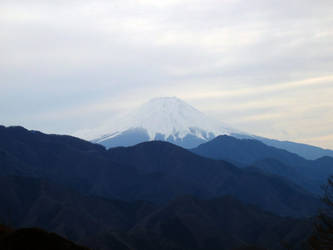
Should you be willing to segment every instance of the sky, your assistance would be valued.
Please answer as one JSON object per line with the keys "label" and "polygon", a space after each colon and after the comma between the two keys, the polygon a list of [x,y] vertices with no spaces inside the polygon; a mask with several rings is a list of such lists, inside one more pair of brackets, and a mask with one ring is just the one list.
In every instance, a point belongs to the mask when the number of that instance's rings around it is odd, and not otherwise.
{"label": "sky", "polygon": [[295,141],[333,149],[333,0],[171,0],[93,0],[0,0],[0,125],[19,125],[49,133],[72,134],[79,130],[97,127],[112,117],[132,109],[154,97],[165,96],[177,96],[203,112],[233,127],[246,132],[275,139]]}

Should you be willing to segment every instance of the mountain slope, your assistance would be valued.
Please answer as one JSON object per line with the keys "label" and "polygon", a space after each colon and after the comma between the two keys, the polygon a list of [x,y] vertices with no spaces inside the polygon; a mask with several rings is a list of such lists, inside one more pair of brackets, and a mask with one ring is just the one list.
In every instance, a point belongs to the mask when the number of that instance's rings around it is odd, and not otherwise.
{"label": "mountain slope", "polygon": [[270,146],[286,150],[292,153],[298,154],[300,156],[308,160],[314,160],[322,157],[327,156],[333,157],[333,150],[325,149],[315,146],[299,143],[287,141],[276,140],[262,137],[253,135],[249,135],[236,133],[231,133],[230,135],[237,138],[242,139],[252,139],[260,141],[269,146]]}
{"label": "mountain slope", "polygon": [[286,164],[301,165],[306,163],[305,159],[297,155],[284,150],[269,146],[257,140],[249,139],[239,139],[229,136],[223,135],[225,136],[219,136],[208,142],[200,145],[192,150],[191,151],[199,155],[217,160],[222,159],[232,161],[243,164],[249,165],[255,162],[255,161],[267,158],[274,158]]}
{"label": "mountain slope", "polygon": [[333,158],[329,157],[324,157],[313,161],[305,159],[297,155],[284,150],[269,146],[259,141],[251,139],[239,139],[228,136],[219,136],[209,142],[203,144],[191,150],[193,152],[199,155],[210,158],[220,160],[227,160],[235,163],[239,166],[245,167],[249,166],[258,168],[267,173],[281,176],[293,181],[311,192],[318,193],[321,191],[320,186],[326,183],[328,177],[333,174]]}
{"label": "mountain slope", "polygon": [[182,197],[170,202],[136,224],[126,235],[117,235],[119,240],[128,243],[129,249],[148,250],[160,249],[165,250],[173,249],[181,250],[185,249],[204,250],[232,249],[252,245],[266,249],[284,249],[281,244],[284,242],[288,243],[295,249],[306,249],[301,245],[311,232],[312,226],[310,221],[278,217],[260,210],[251,206],[245,205],[231,197],[228,196],[210,200],[199,200],[190,196]]}
{"label": "mountain slope", "polygon": [[107,150],[113,160],[121,164],[133,166],[140,173],[150,174],[156,171],[169,178],[176,178],[184,183],[190,184],[198,188],[193,192],[200,197],[215,197],[227,194],[231,194],[241,200],[256,205],[269,211],[280,212],[280,214],[288,214],[291,207],[298,208],[298,213],[303,213],[302,211],[305,207],[309,210],[311,201],[305,202],[307,193],[297,186],[289,183],[285,180],[276,176],[269,176],[262,174],[240,169],[225,161],[216,161],[200,157],[184,149],[169,143],[156,141],[156,142],[143,143],[132,147],[124,148],[115,148]]}
{"label": "mountain slope", "polygon": [[96,129],[87,129],[76,132],[74,135],[104,146],[108,148],[122,146],[132,146],[139,143],[154,140],[160,140],[167,141],[185,148],[193,148],[214,138],[220,135],[229,135],[241,139],[253,139],[261,141],[267,145],[282,149],[284,149],[310,160],[314,160],[324,156],[333,156],[333,151],[309,145],[299,143],[270,139],[242,132],[227,126],[221,122],[210,117],[204,114],[178,98],[174,97],[163,97],[153,99],[128,113],[118,117],[114,117]]}
{"label": "mountain slope", "polygon": [[[85,194],[97,194],[102,196],[115,198],[122,195],[117,191],[129,188],[129,185],[134,185],[140,178],[136,172],[135,168],[118,164],[112,161],[107,155],[104,147],[71,136],[49,135],[34,131],[29,131],[21,127],[4,127],[0,126],[0,152],[5,152],[5,161],[6,164],[0,165],[0,175],[11,175],[28,176],[42,178],[47,178],[59,184],[73,188]],[[127,179],[130,184],[121,181]],[[6,159],[16,159],[10,161]]]}
{"label": "mountain slope", "polygon": [[54,233],[49,233],[43,230],[36,228],[26,228],[14,230],[4,227],[0,225],[0,250],[19,250],[23,249],[46,250],[44,249],[53,250],[60,250],[58,249],[67,250],[90,250],[85,247],[79,246],[61,237]]}
{"label": "mountain slope", "polygon": [[16,228],[19,227],[37,227],[54,232],[77,242],[88,237],[101,233],[108,230],[121,231],[125,231],[131,228],[135,224],[138,219],[155,210],[155,206],[149,202],[141,201],[131,203],[115,200],[108,200],[94,196],[87,196],[53,183],[40,179],[25,177],[0,177],[0,220],[9,223]]}
{"label": "mountain slope", "polygon": [[189,148],[211,139],[220,134],[228,134],[236,131],[225,127],[219,122],[207,116],[181,100],[175,97],[166,97],[162,98],[155,98],[144,104],[137,109],[113,122],[108,126],[104,126],[104,128],[100,128],[100,132],[96,131],[90,131],[91,135],[87,134],[82,136],[89,139],[94,137],[93,134],[101,134],[95,137],[92,141],[103,145],[108,148],[118,146],[130,146],[141,142],[153,140],[165,140],[184,147]]}
{"label": "mountain slope", "polygon": [[[141,144],[127,148],[115,148],[107,151],[103,147],[71,137],[65,136],[47,135],[18,127],[10,128],[0,127],[0,150],[26,164],[15,175],[30,176],[49,179],[58,184],[72,188],[84,194],[90,194],[102,196],[108,198],[127,200],[147,200],[164,203],[179,196],[186,195],[192,195],[202,198],[210,198],[230,194],[245,202],[257,205],[263,209],[282,215],[300,216],[314,214],[318,205],[318,201],[299,187],[277,176],[268,176],[262,173],[254,173],[250,171],[240,169],[227,162],[213,160],[201,157],[171,143],[155,141]],[[9,169],[13,166],[1,165],[0,170]]]}
{"label": "mountain slope", "polygon": [[108,148],[120,146],[131,146],[140,143],[153,140],[160,140],[167,141],[185,148],[193,148],[214,138],[220,135],[230,135],[242,139],[256,139],[268,145],[287,150],[297,154],[307,159],[313,160],[325,156],[333,156],[333,151],[323,149],[318,147],[292,142],[275,140],[248,134],[229,127],[219,121],[208,116],[176,97],[162,97],[153,99],[128,113],[118,117],[114,117],[110,120],[105,122],[101,127],[94,129],[89,129],[78,131],[74,135],[102,145]]}
{"label": "mountain slope", "polygon": [[[108,200],[92,196],[86,196],[43,180],[26,177],[0,177],[1,188],[0,193],[0,219],[7,219],[17,227],[38,227],[51,232],[55,232],[60,235],[95,249],[118,250],[191,249],[195,250],[212,249],[229,249],[242,246],[255,245],[271,249],[282,249],[280,243],[284,241],[291,244],[296,249],[305,249],[300,247],[302,240],[307,238],[311,230],[311,221],[307,219],[301,219],[283,218],[263,211],[253,206],[246,205],[229,196],[210,200],[200,200],[190,196],[180,197],[163,205],[155,205],[146,201],[127,202],[112,200]],[[31,232],[21,231],[19,235],[30,238],[49,236],[39,230]],[[23,243],[14,234],[4,240],[17,244]],[[9,233],[0,227],[0,232]],[[73,246],[68,242],[67,246]],[[0,236],[0,247],[2,241]]]}

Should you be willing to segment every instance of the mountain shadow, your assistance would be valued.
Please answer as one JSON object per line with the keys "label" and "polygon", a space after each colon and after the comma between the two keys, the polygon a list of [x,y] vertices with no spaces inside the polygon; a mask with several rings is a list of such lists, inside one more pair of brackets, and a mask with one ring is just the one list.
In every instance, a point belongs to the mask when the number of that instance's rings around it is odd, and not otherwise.
{"label": "mountain shadow", "polygon": [[[174,249],[232,249],[236,247],[255,246],[273,249],[282,249],[282,241],[290,244],[296,249],[301,249],[303,239],[307,238],[312,228],[311,220],[280,217],[263,211],[254,206],[245,204],[229,196],[207,200],[201,200],[191,196],[180,197],[164,205],[160,205],[145,201],[126,202],[117,200],[107,200],[99,197],[83,195],[79,193],[39,179],[27,177],[1,177],[0,210],[0,219],[8,221],[16,228],[28,228],[37,227],[47,231],[56,233],[77,243],[96,249],[138,250],[161,249],[169,250]],[[10,237],[7,243],[15,239],[19,245],[20,238]],[[0,228],[0,234],[9,232]],[[33,233],[31,240],[35,237]]]}
{"label": "mountain shadow", "polygon": [[267,145],[259,141],[251,139],[238,139],[228,136],[219,136],[209,142],[203,144],[191,150],[198,155],[218,160],[227,160],[234,163],[240,167],[248,167],[260,169],[267,174],[272,174],[284,177],[303,187],[308,191],[319,195],[321,192],[320,186],[326,182],[328,177],[333,175],[333,158],[329,157],[323,157],[316,160],[307,160],[293,153]]}
{"label": "mountain shadow", "polygon": [[164,204],[177,197],[185,195],[192,195],[204,199],[217,197],[229,194],[244,202],[256,205],[267,211],[286,216],[307,216],[315,213],[319,205],[319,201],[310,194],[298,186],[281,177],[268,175],[264,173],[240,169],[225,161],[215,160],[201,157],[182,148],[166,142],[153,141],[126,148],[122,147],[108,150],[100,146],[70,136],[48,135],[34,131],[29,131],[21,127],[0,127],[0,162],[5,163],[0,165],[0,175],[7,176],[13,175],[34,177],[49,180],[59,185],[76,190],[86,195],[95,195],[110,199],[117,199],[129,201],[140,200],[146,200]]}
{"label": "mountain shadow", "polygon": [[45,249],[52,250],[89,250],[89,248],[77,245],[70,241],[54,233],[50,233],[38,228],[28,228],[13,230],[7,227],[0,225],[0,250],[20,250],[24,249],[45,250]]}

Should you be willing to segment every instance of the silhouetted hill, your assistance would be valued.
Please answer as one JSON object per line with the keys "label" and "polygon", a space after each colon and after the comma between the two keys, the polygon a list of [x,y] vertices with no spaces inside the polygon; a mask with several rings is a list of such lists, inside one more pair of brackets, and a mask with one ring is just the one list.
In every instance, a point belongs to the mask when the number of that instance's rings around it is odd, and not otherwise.
{"label": "silhouetted hill", "polygon": [[84,194],[102,196],[106,198],[128,200],[146,200],[165,203],[170,200],[183,195],[193,195],[200,198],[211,198],[229,194],[245,202],[256,205],[263,209],[280,215],[303,216],[312,214],[317,210],[318,201],[302,189],[280,177],[240,169],[227,162],[208,159],[196,155],[182,148],[169,143],[156,141],[144,143],[131,147],[106,150],[102,147],[70,136],[48,135],[18,127],[0,127],[0,150],[3,154],[4,164],[0,165],[0,175],[15,175],[36,177],[49,180],[65,187],[70,187]]}
{"label": "silhouetted hill", "polygon": [[333,157],[333,150],[325,149],[316,146],[304,144],[305,143],[300,143],[288,141],[284,141],[273,139],[266,138],[258,136],[235,133],[231,133],[230,136],[240,139],[249,139],[256,140],[260,141],[269,146],[271,146],[277,148],[286,150],[289,152],[294,153],[308,160],[315,160],[319,158],[327,156],[332,157]]}
{"label": "silhouetted hill", "polygon": [[217,197],[223,195],[230,194],[243,201],[257,205],[266,210],[285,215],[293,215],[289,212],[291,207],[298,209],[294,215],[306,214],[303,208],[310,209],[310,205],[315,210],[316,205],[310,201],[307,193],[296,185],[292,184],[285,180],[276,176],[268,176],[263,174],[240,169],[227,162],[212,160],[198,156],[184,149],[165,142],[154,141],[152,142],[142,143],[132,147],[124,147],[109,149],[108,152],[113,160],[121,164],[133,166],[140,173],[150,174],[157,171],[169,179],[177,179],[196,187],[201,193],[193,193],[202,198],[209,197]]}
{"label": "silhouetted hill", "polygon": [[[238,248],[241,249],[285,249],[282,245],[283,242],[290,244],[293,249],[306,249],[303,245],[304,241],[311,232],[312,228],[310,221],[292,219],[278,217],[260,210],[251,206],[245,205],[231,197],[226,197],[210,200],[200,200],[187,196],[175,200],[169,203],[142,220],[126,234],[120,234],[108,233],[97,238],[117,238],[123,245],[127,245],[127,249],[150,250],[158,249],[163,250],[176,249],[207,250],[230,249]],[[258,247],[249,248],[250,245]]]}
{"label": "silhouetted hill", "polygon": [[39,227],[49,231],[55,232],[63,236],[72,240],[77,241],[99,233],[108,230],[122,231],[130,229],[136,222],[139,219],[150,213],[156,208],[151,202],[139,201],[131,203],[115,200],[107,200],[102,198],[91,196],[86,196],[76,192],[46,181],[34,178],[24,177],[0,177],[0,220],[5,222],[17,228],[22,227]]}
{"label": "silhouetted hill", "polygon": [[206,143],[202,144],[195,148],[191,150],[193,152],[199,155],[210,158],[220,160],[228,160],[244,164],[249,165],[259,160],[267,158],[273,158],[278,159],[283,163],[299,165],[303,164],[307,161],[305,159],[295,154],[282,149],[275,148],[267,145],[259,141],[251,139],[237,139],[233,137],[225,135],[217,137],[210,141]]}
{"label": "silhouetted hill", "polygon": [[123,166],[113,162],[107,155],[104,147],[70,136],[48,135],[34,131],[29,131],[21,127],[0,127],[0,150],[4,164],[0,165],[1,170],[0,175],[11,175],[30,176],[49,179],[59,184],[74,188],[86,194],[98,194],[109,198],[115,196],[119,195],[117,190],[127,189],[127,183],[122,180],[126,179],[132,186],[138,178],[135,169],[127,166]]}
{"label": "silhouetted hill", "polygon": [[222,160],[228,160],[237,164],[238,166],[243,167],[251,166],[260,169],[266,173],[273,174],[285,177],[313,193],[320,193],[320,186],[326,182],[328,177],[333,174],[333,158],[329,157],[325,157],[315,160],[307,160],[293,153],[266,145],[259,141],[251,139],[238,139],[228,136],[219,136],[209,142],[203,144],[191,150],[193,152],[199,155],[213,159]]}
{"label": "silhouetted hill", "polygon": [[27,228],[15,230],[10,229],[0,225],[0,250],[20,250],[24,249],[43,250],[89,250],[88,248],[74,244],[74,243],[61,237],[54,233],[49,233],[43,230],[36,228]]}
{"label": "silhouetted hill", "polygon": [[[311,221],[288,218],[283,218],[263,211],[253,206],[246,205],[229,196],[210,200],[202,200],[189,196],[181,197],[164,205],[155,205],[147,201],[126,202],[114,200],[109,200],[92,196],[86,196],[45,181],[28,177],[0,177],[1,188],[0,197],[0,220],[9,222],[16,228],[37,227],[55,233],[86,246],[96,249],[136,250],[163,249],[167,250],[176,249],[230,249],[234,247],[253,245],[267,247],[271,249],[280,249],[280,242],[285,241],[298,246],[302,240],[306,238],[311,230]],[[10,243],[17,236],[9,238]],[[0,227],[0,232],[8,233]],[[28,236],[33,240],[35,236]]]}

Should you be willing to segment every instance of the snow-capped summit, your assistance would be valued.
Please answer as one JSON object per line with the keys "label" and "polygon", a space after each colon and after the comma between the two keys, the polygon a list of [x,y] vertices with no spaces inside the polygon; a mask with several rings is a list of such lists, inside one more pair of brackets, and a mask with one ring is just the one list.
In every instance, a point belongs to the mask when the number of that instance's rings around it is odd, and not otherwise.
{"label": "snow-capped summit", "polygon": [[129,121],[127,125],[127,129],[134,128],[141,128],[146,129],[150,140],[153,140],[160,134],[167,138],[177,139],[178,138],[183,139],[186,135],[191,134],[203,139],[207,137],[210,132],[215,135],[227,133],[229,132],[221,126],[222,124],[205,115],[180,99],[175,97],[164,97],[162,98],[155,98],[144,104],[129,117]]}
{"label": "snow-capped summit", "polygon": [[112,126],[109,126],[105,132],[99,136],[97,136],[92,141],[103,145],[107,147],[124,146],[133,145],[144,141],[155,140],[165,140],[187,148],[194,147],[215,137],[222,134],[229,134],[236,131],[225,127],[221,122],[207,116],[187,103],[176,97],[160,97],[151,100],[114,122]]}
{"label": "snow-capped summit", "polygon": [[82,130],[72,135],[103,145],[107,148],[121,146],[131,146],[142,142],[154,140],[164,140],[186,148],[193,148],[214,138],[219,135],[229,135],[239,138],[259,140],[268,145],[279,148],[284,149],[297,154],[307,159],[313,160],[328,155],[333,156],[333,151],[323,149],[308,145],[285,141],[275,140],[253,135],[235,130],[227,127],[221,122],[209,117],[178,98],[174,97],[163,97],[161,98],[154,98],[131,112],[127,114],[107,122],[100,127],[92,130]]}

